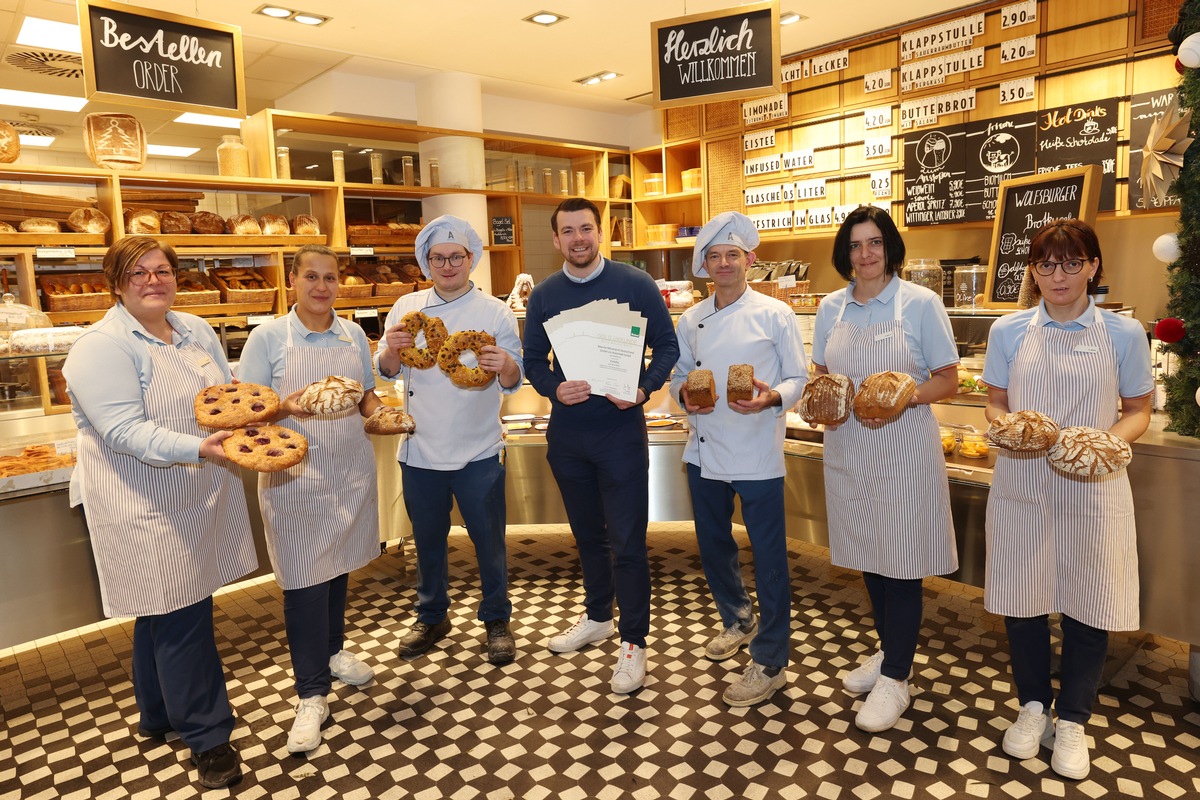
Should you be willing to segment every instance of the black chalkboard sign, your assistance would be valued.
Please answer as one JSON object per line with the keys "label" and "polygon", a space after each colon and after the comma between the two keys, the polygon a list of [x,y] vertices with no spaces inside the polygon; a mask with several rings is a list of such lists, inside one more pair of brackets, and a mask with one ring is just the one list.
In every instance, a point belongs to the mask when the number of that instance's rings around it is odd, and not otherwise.
{"label": "black chalkboard sign", "polygon": [[1004,181],[1000,184],[991,245],[984,306],[992,308],[1017,308],[1030,245],[1035,232],[1046,223],[1058,218],[1077,218],[1094,225],[1099,200],[1100,180],[1100,167],[1095,164]]}
{"label": "black chalkboard sign", "polygon": [[924,131],[906,136],[904,141],[905,223],[908,227],[963,222],[967,210],[966,199],[966,125],[958,125]]}
{"label": "black chalkboard sign", "polygon": [[79,7],[87,97],[175,110],[244,117],[246,112],[241,35],[239,27],[139,8],[104,0],[80,0]]}
{"label": "black chalkboard sign", "polygon": [[661,107],[688,105],[720,99],[755,97],[781,91],[779,11],[777,2],[757,2],[730,9],[652,22],[651,58],[653,65],[654,106]]}
{"label": "black chalkboard sign", "polygon": [[984,120],[968,123],[966,137],[966,215],[963,221],[984,221],[994,219],[1000,182],[1035,174],[1036,113],[1030,112],[1001,118]]}
{"label": "black chalkboard sign", "polygon": [[1181,205],[1180,197],[1176,194],[1168,194],[1162,198],[1152,195],[1148,200],[1142,186],[1141,177],[1144,156],[1142,148],[1148,144],[1151,132],[1157,122],[1173,112],[1178,112],[1177,88],[1168,88],[1161,90],[1132,95],[1130,102],[1128,190],[1127,209],[1158,208]]}
{"label": "black chalkboard sign", "polygon": [[496,217],[491,217],[491,236],[493,245],[511,245],[515,243],[513,224],[513,217],[509,216],[498,216]]}
{"label": "black chalkboard sign", "polygon": [[1115,197],[1119,104],[1117,99],[1112,98],[1037,111],[1037,169],[1039,173],[1072,168],[1084,165],[1099,165],[1101,169],[1101,181],[1099,189],[1099,209],[1107,211],[1115,209]]}

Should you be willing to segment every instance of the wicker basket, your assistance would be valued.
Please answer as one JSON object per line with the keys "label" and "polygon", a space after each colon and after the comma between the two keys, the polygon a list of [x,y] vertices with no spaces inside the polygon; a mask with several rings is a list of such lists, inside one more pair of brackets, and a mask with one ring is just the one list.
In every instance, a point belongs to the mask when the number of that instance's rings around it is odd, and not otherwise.
{"label": "wicker basket", "polygon": [[393,283],[374,283],[375,296],[380,297],[399,297],[405,295],[414,291],[417,287],[416,283],[412,282],[397,282]]}
{"label": "wicker basket", "polygon": [[773,297],[782,301],[787,302],[787,297],[788,289],[780,289],[777,280],[769,281],[755,281],[747,283],[749,287],[765,295]]}
{"label": "wicker basket", "polygon": [[632,217],[614,217],[612,220],[612,231],[611,240],[612,244],[620,243],[623,247],[632,247],[634,243],[634,225]]}
{"label": "wicker basket", "polygon": [[[115,300],[108,290],[108,285],[103,273],[93,272],[91,273],[60,273],[37,275],[37,282],[41,290],[44,309],[51,312],[80,311],[106,309],[114,305]],[[85,286],[93,291],[83,291]]]}
{"label": "wicker basket", "polygon": [[338,295],[339,298],[363,298],[372,296],[374,293],[374,288],[375,284],[354,267],[346,267],[341,270],[342,275],[347,277],[352,276],[364,282],[362,284],[350,285],[343,283],[339,284]]}
{"label": "wicker basket", "polygon": [[416,290],[418,291],[430,289],[434,287],[434,281],[418,280],[416,284]]}
{"label": "wicker basket", "polygon": [[[259,304],[273,304],[276,296],[276,290],[259,270],[251,268],[227,268],[215,270],[211,273],[212,280],[219,289],[222,302],[244,304],[248,303]],[[270,288],[253,289],[231,288],[229,280],[233,279],[230,274],[239,272],[249,273],[251,277],[266,284]]]}
{"label": "wicker basket", "polygon": [[611,177],[609,183],[609,196],[613,199],[628,199],[630,196],[631,182],[630,176],[623,174],[619,174]]}
{"label": "wicker basket", "polygon": [[[198,272],[188,271],[177,276],[177,288],[174,306],[188,306],[218,304],[221,298],[220,292],[207,276]],[[204,286],[204,289],[186,289],[180,288],[185,280],[192,282],[192,287],[197,283]]]}

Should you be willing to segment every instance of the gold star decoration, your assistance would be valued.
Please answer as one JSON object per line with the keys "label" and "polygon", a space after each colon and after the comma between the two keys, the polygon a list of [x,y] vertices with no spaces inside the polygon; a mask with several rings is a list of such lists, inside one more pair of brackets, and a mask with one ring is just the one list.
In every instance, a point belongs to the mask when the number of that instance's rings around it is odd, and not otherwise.
{"label": "gold star decoration", "polygon": [[1143,158],[1141,170],[1141,184],[1146,207],[1151,208],[1160,205],[1165,201],[1169,188],[1176,179],[1183,165],[1184,153],[1193,140],[1188,134],[1192,113],[1191,108],[1181,114],[1177,106],[1173,105],[1167,113],[1153,121],[1146,142],[1142,148]]}

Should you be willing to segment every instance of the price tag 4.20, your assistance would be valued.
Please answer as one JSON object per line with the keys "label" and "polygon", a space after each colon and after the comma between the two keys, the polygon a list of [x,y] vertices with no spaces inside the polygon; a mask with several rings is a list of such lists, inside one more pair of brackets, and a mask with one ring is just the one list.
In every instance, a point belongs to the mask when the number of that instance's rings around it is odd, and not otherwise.
{"label": "price tag 4.20", "polygon": [[1001,63],[1004,64],[1037,57],[1037,41],[1036,36],[1032,35],[1002,42],[1000,46]]}

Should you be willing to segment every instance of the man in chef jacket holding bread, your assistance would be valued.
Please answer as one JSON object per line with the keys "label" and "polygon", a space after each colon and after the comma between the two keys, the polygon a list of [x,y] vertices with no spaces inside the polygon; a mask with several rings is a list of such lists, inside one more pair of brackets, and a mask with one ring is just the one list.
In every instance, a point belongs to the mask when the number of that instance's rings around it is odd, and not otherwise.
{"label": "man in chef jacket holding bread", "polygon": [[[694,246],[692,268],[697,277],[711,279],[714,289],[709,296],[683,313],[676,326],[681,355],[672,375],[671,389],[689,414],[689,436],[684,455],[701,559],[724,629],[707,644],[704,655],[715,661],[729,660],[747,643],[751,659],[741,678],[727,688],[722,697],[729,706],[744,707],[764,702],[786,683],[790,630],[790,588],[784,512],[784,463],[785,413],[797,403],[807,379],[803,339],[794,313],[785,303],[749,288],[745,272],[755,261],[759,236],[751,219],[737,212],[722,212],[701,229]],[[756,619],[740,571],[738,545],[731,532],[735,495],[739,497],[753,555],[760,619]]]}

